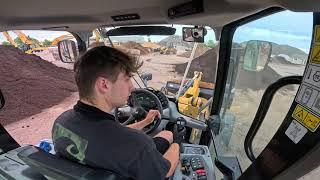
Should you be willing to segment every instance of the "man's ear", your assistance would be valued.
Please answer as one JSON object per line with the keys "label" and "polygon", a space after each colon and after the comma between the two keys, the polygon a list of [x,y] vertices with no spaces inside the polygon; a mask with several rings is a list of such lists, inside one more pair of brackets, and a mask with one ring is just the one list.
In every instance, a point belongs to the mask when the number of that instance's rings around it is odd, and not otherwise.
{"label": "man's ear", "polygon": [[107,79],[102,77],[98,77],[95,84],[96,88],[96,90],[100,93],[105,94],[110,88],[111,82]]}

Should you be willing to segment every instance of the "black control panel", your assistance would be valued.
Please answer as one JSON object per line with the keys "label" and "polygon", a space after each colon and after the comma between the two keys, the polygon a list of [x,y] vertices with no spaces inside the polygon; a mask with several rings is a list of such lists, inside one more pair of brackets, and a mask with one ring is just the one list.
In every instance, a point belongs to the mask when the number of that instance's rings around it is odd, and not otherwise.
{"label": "black control panel", "polygon": [[190,177],[191,177],[191,179],[203,180],[207,180],[207,173],[204,164],[205,163],[201,156],[192,156],[190,157],[186,157],[181,160],[181,167],[180,169],[183,175]]}
{"label": "black control panel", "polygon": [[172,180],[214,180],[215,178],[214,173],[214,169],[213,164],[209,150],[206,146],[187,144],[183,144],[182,147],[183,151],[180,155],[180,162],[178,165],[172,178]]}

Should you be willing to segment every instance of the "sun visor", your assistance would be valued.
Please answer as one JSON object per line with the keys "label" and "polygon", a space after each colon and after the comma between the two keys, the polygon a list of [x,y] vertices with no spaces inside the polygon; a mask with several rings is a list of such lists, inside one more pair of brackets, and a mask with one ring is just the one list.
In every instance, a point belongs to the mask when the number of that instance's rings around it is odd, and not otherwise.
{"label": "sun visor", "polygon": [[105,33],[106,36],[119,36],[136,35],[174,35],[176,31],[176,29],[171,27],[163,26],[130,26],[128,27],[121,27],[113,29],[110,30]]}

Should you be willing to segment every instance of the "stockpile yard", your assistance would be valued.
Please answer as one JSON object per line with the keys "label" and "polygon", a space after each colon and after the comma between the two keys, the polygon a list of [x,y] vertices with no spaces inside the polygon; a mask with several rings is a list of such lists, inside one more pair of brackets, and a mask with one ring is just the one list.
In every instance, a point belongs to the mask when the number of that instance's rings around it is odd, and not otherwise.
{"label": "stockpile yard", "polygon": [[40,58],[39,56],[27,54],[12,46],[0,46],[0,64],[1,62],[0,71],[1,76],[0,81],[0,87],[6,99],[6,104],[0,113],[0,122],[2,125],[6,125],[22,119],[29,116],[40,113],[44,109],[51,107],[62,101],[67,97],[69,97],[72,93],[77,91],[74,81],[73,71],[68,69],[62,68]]}
{"label": "stockpile yard", "polygon": [[[192,60],[188,73],[187,77],[192,78],[194,75],[194,71],[198,71],[202,72],[204,76],[203,75],[202,81],[207,82],[214,83],[216,74],[217,65],[217,61],[216,48],[211,49],[202,47],[200,47],[196,49],[195,56],[196,58]],[[175,71],[179,74],[183,75],[185,70],[187,66],[187,62],[185,63],[176,65],[175,67]],[[183,56],[188,55],[186,56],[191,56],[191,52],[186,52],[186,53],[181,56]]]}

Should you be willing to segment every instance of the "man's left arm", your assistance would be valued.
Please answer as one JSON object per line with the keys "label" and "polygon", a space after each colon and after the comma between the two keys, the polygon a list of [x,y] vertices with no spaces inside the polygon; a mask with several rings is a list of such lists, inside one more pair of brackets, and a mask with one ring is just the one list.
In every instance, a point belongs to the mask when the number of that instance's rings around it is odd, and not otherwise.
{"label": "man's left arm", "polygon": [[150,124],[154,121],[154,120],[157,115],[159,118],[160,114],[158,110],[150,110],[147,115],[146,118],[138,122],[128,125],[127,126],[127,127],[139,130],[143,129],[144,127]]}

